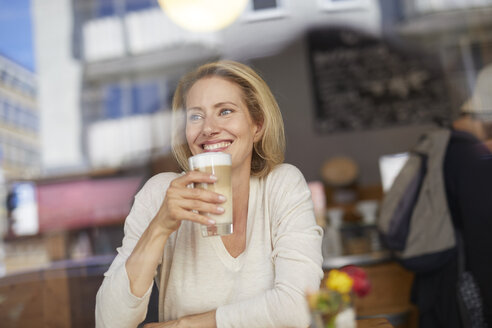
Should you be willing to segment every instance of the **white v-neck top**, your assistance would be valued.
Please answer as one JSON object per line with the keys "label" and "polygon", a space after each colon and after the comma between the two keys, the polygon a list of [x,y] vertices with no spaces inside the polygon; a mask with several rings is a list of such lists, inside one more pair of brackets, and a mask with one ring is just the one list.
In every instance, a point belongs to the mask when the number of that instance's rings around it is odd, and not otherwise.
{"label": "white v-neck top", "polygon": [[[201,237],[199,225],[184,220],[179,229],[170,236],[166,244],[161,265],[155,275],[160,292],[159,321],[167,321],[191,314],[202,313],[216,308],[216,322],[218,327],[308,327],[309,315],[304,293],[309,290],[317,290],[323,275],[321,249],[322,229],[315,224],[310,192],[300,171],[292,165],[283,164],[276,167],[267,177],[260,179],[254,177],[250,178],[250,186],[245,250],[236,259],[229,254],[220,237]],[[138,194],[125,224],[125,237],[98,293],[96,308],[97,326],[134,327],[145,318],[150,289],[141,299],[131,294],[124,263],[132,251],[137,241],[159,208],[169,184],[177,175],[166,173],[157,175],[150,179]]]}

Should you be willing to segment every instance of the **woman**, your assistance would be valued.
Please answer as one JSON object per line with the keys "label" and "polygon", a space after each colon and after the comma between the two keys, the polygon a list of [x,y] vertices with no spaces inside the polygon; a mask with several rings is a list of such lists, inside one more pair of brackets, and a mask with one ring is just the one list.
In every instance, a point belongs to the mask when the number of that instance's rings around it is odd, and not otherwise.
{"label": "woman", "polygon": [[[136,196],[134,204],[125,224],[125,236],[116,258],[107,272],[96,299],[96,321],[98,327],[134,327],[144,320],[154,278],[159,288],[159,322],[147,326],[152,327],[303,327],[309,326],[309,318],[305,297],[305,291],[317,290],[323,275],[321,249],[322,230],[315,223],[310,193],[302,174],[293,166],[282,163],[284,156],[284,135],[282,118],[277,104],[266,83],[250,68],[237,62],[222,61],[203,65],[183,78],[174,94],[173,111],[177,117],[185,117],[184,129],[177,128],[173,136],[173,152],[186,174],[162,173],[150,179]],[[187,157],[208,151],[219,151],[232,154],[233,220],[234,233],[227,236],[201,237],[199,224],[214,225],[213,220],[197,212],[220,214],[223,210],[220,205],[224,200],[223,196],[207,190],[186,188],[191,183],[213,183],[215,178],[204,173],[188,170]],[[186,115],[179,115],[183,108]]]}

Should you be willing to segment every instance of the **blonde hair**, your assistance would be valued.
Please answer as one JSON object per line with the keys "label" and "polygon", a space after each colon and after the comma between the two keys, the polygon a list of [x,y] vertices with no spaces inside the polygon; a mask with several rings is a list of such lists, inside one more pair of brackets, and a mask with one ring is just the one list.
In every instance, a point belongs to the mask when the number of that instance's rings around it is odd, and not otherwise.
{"label": "blonde hair", "polygon": [[260,177],[264,177],[278,164],[283,163],[285,150],[285,139],[283,122],[279,107],[270,89],[263,79],[251,68],[243,64],[232,61],[219,61],[205,64],[185,75],[180,81],[174,94],[172,106],[173,112],[173,122],[172,151],[179,165],[185,170],[189,169],[187,160],[192,154],[186,141],[184,113],[186,106],[186,98],[189,91],[198,80],[208,77],[221,77],[235,84],[241,89],[243,99],[254,122],[262,127],[262,136],[260,140],[254,143],[251,165],[251,174]]}

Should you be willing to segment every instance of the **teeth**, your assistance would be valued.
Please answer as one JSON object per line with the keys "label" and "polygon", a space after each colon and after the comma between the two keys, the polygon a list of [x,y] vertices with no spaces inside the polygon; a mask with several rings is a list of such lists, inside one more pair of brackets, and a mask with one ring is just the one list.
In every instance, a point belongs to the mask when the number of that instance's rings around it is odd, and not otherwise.
{"label": "teeth", "polygon": [[213,150],[221,148],[227,147],[232,143],[228,142],[219,142],[221,143],[210,144],[206,144],[202,147],[206,150]]}

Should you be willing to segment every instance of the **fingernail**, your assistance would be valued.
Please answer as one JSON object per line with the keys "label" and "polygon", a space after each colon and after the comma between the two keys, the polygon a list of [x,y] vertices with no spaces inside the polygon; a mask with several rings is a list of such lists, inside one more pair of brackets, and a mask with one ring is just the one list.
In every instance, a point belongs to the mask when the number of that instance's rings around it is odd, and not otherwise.
{"label": "fingernail", "polygon": [[209,219],[208,218],[207,222],[212,225],[216,224],[215,223],[215,220]]}
{"label": "fingernail", "polygon": [[219,194],[218,199],[223,202],[226,200],[226,197],[222,195],[220,195]]}
{"label": "fingernail", "polygon": [[214,175],[210,175],[210,179],[214,180],[215,182],[218,178]]}
{"label": "fingernail", "polygon": [[223,213],[225,211],[223,207],[218,206],[217,209],[217,211]]}

